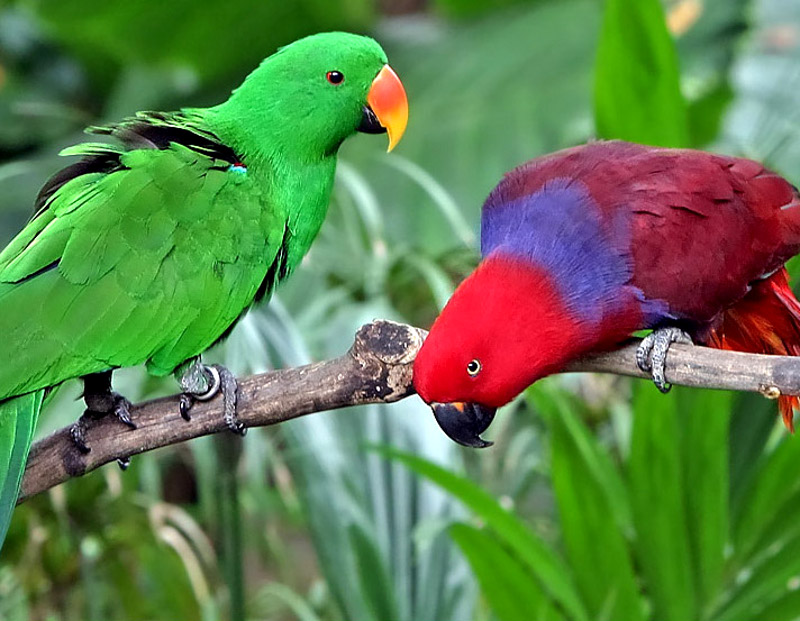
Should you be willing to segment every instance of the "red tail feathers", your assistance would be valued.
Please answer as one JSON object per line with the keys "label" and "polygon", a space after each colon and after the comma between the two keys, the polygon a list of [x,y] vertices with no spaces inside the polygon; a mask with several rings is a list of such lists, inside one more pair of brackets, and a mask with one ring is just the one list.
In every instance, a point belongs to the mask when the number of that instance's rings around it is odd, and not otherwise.
{"label": "red tail feathers", "polygon": [[[787,271],[782,268],[769,277],[756,283],[745,297],[724,313],[721,323],[713,330],[707,344],[712,347],[745,352],[779,355],[800,356],[800,304],[789,287]],[[793,433],[793,409],[800,409],[800,396],[783,395],[779,399],[779,409],[786,427]]]}

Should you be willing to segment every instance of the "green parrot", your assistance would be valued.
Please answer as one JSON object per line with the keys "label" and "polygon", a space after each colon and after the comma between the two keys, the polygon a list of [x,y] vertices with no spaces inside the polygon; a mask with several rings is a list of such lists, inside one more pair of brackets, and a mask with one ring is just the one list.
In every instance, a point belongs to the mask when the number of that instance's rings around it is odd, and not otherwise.
{"label": "green parrot", "polygon": [[263,298],[297,266],[317,234],[327,211],[340,144],[355,132],[388,133],[390,151],[403,135],[409,114],[405,92],[379,44],[367,37],[336,32],[313,35],[292,43],[264,60],[223,103],[214,107],[166,113],[140,113],[117,124],[87,131],[116,138],[115,144],[84,143],[61,152],[83,158],[55,174],[40,191],[31,220],[0,254],[0,349],[6,362],[0,368],[0,546],[4,538],[18,493],[37,418],[47,393],[69,378],[83,378],[86,411],[71,431],[77,450],[88,451],[85,440],[87,418],[111,414],[132,427],[128,401],[111,389],[111,372],[117,368],[143,364],[155,377],[176,373],[182,389],[181,414],[186,418],[193,401],[223,394],[226,423],[235,432],[245,431],[236,418],[236,382],[226,368],[201,364],[200,354],[226,336],[250,305]]}

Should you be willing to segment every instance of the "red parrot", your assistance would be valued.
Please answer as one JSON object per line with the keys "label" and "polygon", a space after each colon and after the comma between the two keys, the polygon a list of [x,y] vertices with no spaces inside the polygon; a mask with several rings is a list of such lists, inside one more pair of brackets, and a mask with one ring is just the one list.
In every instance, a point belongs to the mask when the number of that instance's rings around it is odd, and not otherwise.
{"label": "red parrot", "polygon": [[[671,342],[679,341],[753,353],[800,355],[800,304],[789,287],[784,262],[800,251],[800,196],[796,187],[755,161],[692,150],[660,148],[610,140],[575,147],[529,161],[506,175],[484,203],[481,226],[481,264],[458,288],[434,324],[414,364],[413,380],[416,391],[432,408],[441,427],[453,440],[468,446],[488,446],[480,436],[493,419],[495,411],[540,378],[559,371],[578,357],[614,348],[637,330],[652,329],[636,353],[639,367],[651,372],[656,386],[665,393],[664,360]],[[800,404],[797,396],[782,396],[778,404],[786,426],[792,429],[793,408]]]}

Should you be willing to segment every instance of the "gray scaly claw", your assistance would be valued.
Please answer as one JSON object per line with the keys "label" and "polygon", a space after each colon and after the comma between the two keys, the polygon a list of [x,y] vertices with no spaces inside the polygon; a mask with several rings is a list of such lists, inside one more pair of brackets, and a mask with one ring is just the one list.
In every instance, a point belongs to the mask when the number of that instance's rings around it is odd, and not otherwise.
{"label": "gray scaly claw", "polygon": [[665,327],[653,331],[643,339],[636,352],[636,358],[637,366],[643,371],[650,373],[654,383],[660,392],[668,393],[672,386],[665,378],[665,368],[666,356],[672,343],[694,344],[691,337],[684,331],[676,327]]}
{"label": "gray scaly claw", "polygon": [[649,373],[652,368],[650,361],[650,357],[654,343],[654,332],[643,338],[636,350],[636,362],[639,369],[644,372]]}
{"label": "gray scaly claw", "polygon": [[227,427],[235,434],[245,436],[246,428],[238,419],[236,414],[238,385],[234,376],[227,368],[221,365],[206,366],[195,360],[180,380],[180,386],[183,391],[179,405],[181,415],[185,420],[189,420],[191,407],[195,401],[206,401],[211,399],[219,393],[223,395],[224,419]]}
{"label": "gray scaly claw", "polygon": [[227,426],[233,433],[242,436],[246,435],[247,430],[246,426],[239,421],[236,413],[238,393],[238,385],[236,380],[232,373],[226,368],[220,365],[214,365],[212,368],[216,369],[220,378],[220,385],[224,401],[224,419]]}

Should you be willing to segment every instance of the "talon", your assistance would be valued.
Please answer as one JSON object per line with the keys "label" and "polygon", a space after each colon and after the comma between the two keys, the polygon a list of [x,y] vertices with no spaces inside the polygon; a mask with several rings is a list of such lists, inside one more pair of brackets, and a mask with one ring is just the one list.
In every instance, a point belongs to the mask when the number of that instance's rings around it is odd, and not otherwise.
{"label": "talon", "polygon": [[229,419],[226,414],[225,421],[227,426],[229,430],[233,433],[242,437],[246,436],[248,428],[235,417]]}
{"label": "talon", "polygon": [[86,435],[87,427],[82,415],[81,418],[70,427],[70,435],[73,443],[79,451],[81,453],[85,455],[92,451],[86,442]]}
{"label": "talon", "polygon": [[131,402],[124,397],[116,393],[113,393],[115,403],[113,413],[118,420],[133,430],[138,428],[136,423],[131,419],[130,414]]}
{"label": "talon", "polygon": [[667,381],[665,375],[666,357],[672,343],[694,344],[691,337],[684,331],[676,327],[667,327],[655,330],[643,339],[636,352],[637,365],[641,370],[651,373],[653,382],[659,391],[665,394],[671,390],[672,384]]}
{"label": "talon", "polygon": [[642,340],[636,351],[636,361],[638,368],[644,372],[649,373],[652,368],[650,361],[650,357],[653,347],[655,338],[654,333],[650,333]]}
{"label": "talon", "polygon": [[231,432],[244,436],[247,428],[237,419],[236,412],[238,385],[235,378],[228,369],[221,365],[204,366],[199,360],[195,360],[178,380],[183,391],[179,403],[180,413],[185,420],[189,420],[189,412],[195,401],[208,401],[221,392],[223,399],[225,424]]}
{"label": "talon", "polygon": [[179,401],[179,409],[181,417],[187,422],[191,420],[190,410],[193,404],[193,399],[190,395],[186,393],[181,393]]}
{"label": "talon", "polygon": [[224,415],[224,420],[226,425],[231,432],[243,437],[247,431],[246,426],[239,421],[236,414],[238,393],[238,385],[236,380],[232,373],[226,368],[220,365],[214,365],[211,369],[215,369],[220,380],[220,389],[223,395]]}
{"label": "talon", "polygon": [[665,375],[663,370],[663,366],[660,367],[656,365],[654,365],[652,374],[652,378],[655,385],[658,390],[663,394],[667,394],[672,388],[672,384],[666,381]]}

